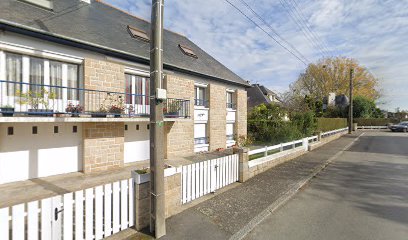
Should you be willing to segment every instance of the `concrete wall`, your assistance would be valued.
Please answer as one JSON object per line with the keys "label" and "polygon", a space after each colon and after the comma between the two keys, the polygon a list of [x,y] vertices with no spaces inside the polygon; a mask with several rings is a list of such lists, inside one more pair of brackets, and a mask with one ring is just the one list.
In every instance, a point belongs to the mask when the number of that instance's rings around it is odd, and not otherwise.
{"label": "concrete wall", "polygon": [[[29,179],[73,172],[82,171],[82,123],[2,123],[0,126],[0,184],[16,181],[20,181]],[[8,128],[13,127],[13,135],[8,135]],[[37,134],[33,134],[33,127],[37,127]],[[54,133],[54,127],[58,127],[58,133]],[[75,125],[77,132],[72,131]]]}
{"label": "concrete wall", "polygon": [[150,139],[149,135],[148,122],[142,122],[138,123],[125,123],[125,126],[127,126],[127,130],[125,130],[124,135],[124,163],[128,163],[146,160],[150,158]]}

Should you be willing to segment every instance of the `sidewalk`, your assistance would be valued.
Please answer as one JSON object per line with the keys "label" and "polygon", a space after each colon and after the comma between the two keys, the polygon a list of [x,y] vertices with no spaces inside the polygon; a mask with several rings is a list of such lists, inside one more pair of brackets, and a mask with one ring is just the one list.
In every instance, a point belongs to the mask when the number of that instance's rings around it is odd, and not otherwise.
{"label": "sidewalk", "polygon": [[[346,135],[314,151],[308,153],[296,159],[280,165],[250,179],[250,180],[230,190],[220,194],[189,209],[166,220],[167,228],[167,235],[160,239],[209,239],[213,240],[218,239],[228,239],[232,237],[239,239],[245,230],[258,219],[262,218],[262,214],[267,210],[287,196],[289,191],[308,179],[312,173],[327,164],[329,160],[333,160],[333,156],[338,156],[344,148],[353,142],[358,136],[356,133],[352,135]],[[137,236],[130,237],[126,239],[148,239],[148,236],[138,233]]]}

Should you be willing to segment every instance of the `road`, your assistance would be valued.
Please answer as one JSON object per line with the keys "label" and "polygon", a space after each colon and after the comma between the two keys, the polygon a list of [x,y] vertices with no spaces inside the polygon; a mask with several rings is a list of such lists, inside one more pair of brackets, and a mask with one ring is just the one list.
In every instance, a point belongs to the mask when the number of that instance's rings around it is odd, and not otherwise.
{"label": "road", "polygon": [[408,134],[376,131],[366,131],[349,149],[342,154],[292,199],[258,225],[247,235],[245,239],[302,240],[358,240],[385,240],[408,240]]}

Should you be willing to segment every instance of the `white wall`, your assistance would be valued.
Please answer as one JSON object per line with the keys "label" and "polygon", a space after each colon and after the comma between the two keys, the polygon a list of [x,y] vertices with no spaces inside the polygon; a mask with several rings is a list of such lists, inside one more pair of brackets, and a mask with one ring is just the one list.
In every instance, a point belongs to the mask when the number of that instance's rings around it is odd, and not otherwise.
{"label": "white wall", "polygon": [[[82,171],[82,128],[81,124],[69,123],[14,123],[12,124],[4,123],[0,125],[0,184],[17,181],[27,180],[29,179],[73,172]],[[38,134],[32,134],[32,127],[37,125]],[[14,134],[10,136],[8,134],[8,127],[13,127]],[[54,126],[58,126],[58,133],[54,133]],[[77,126],[77,133],[73,133],[73,126]]]}
{"label": "white wall", "polygon": [[[150,150],[149,143],[150,139],[149,135],[149,131],[147,128],[148,122],[141,122],[139,123],[125,123],[127,126],[127,130],[125,130],[124,157],[124,163],[128,163],[146,160],[150,159]],[[138,124],[139,126],[139,130],[135,129]]]}

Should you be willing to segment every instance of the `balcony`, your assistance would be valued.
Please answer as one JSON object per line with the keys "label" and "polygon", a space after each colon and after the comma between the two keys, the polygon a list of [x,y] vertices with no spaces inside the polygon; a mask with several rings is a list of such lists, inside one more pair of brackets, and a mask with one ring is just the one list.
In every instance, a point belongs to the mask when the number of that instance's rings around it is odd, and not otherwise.
{"label": "balcony", "polygon": [[208,108],[208,100],[200,99],[195,99],[195,106],[201,107]]}
{"label": "balcony", "polygon": [[[115,92],[76,88],[17,82],[6,81],[0,80],[0,112],[3,117],[43,117],[66,118],[114,118],[120,121],[120,118],[148,118],[150,114],[150,103],[151,99],[146,95],[133,94],[122,92]],[[186,119],[190,117],[190,101],[182,99],[174,99],[170,98],[165,100],[163,110],[164,118],[171,118]]]}

